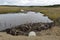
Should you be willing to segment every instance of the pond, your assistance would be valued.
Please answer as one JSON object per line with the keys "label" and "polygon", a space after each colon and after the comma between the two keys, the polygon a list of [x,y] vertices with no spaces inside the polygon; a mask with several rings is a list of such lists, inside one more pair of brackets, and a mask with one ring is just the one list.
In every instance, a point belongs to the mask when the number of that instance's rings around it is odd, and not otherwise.
{"label": "pond", "polygon": [[49,23],[54,22],[47,17],[49,16],[43,16],[45,15],[39,12],[35,12],[29,11],[30,12],[22,13],[12,13],[4,14],[0,14],[0,30],[2,30],[8,28],[14,27],[18,25],[29,23],[36,23],[40,22],[45,23]]}

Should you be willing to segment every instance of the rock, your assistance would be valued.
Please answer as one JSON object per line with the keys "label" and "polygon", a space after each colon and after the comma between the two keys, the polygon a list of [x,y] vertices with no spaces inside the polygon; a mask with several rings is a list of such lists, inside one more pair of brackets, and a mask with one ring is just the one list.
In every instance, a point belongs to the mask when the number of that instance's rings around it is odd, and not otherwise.
{"label": "rock", "polygon": [[28,35],[29,37],[36,36],[36,33],[34,31],[31,31],[31,33],[30,31]]}
{"label": "rock", "polygon": [[25,10],[21,9],[22,12]]}

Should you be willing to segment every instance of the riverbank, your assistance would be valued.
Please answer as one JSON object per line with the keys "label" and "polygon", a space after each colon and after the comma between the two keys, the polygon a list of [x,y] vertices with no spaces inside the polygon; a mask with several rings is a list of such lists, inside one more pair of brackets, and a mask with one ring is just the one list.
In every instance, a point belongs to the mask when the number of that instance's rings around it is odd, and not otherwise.
{"label": "riverbank", "polygon": [[13,36],[4,32],[0,32],[0,40],[60,40],[60,30],[59,26],[56,26],[51,29],[45,30],[44,30],[39,33],[39,36],[34,37],[22,36],[21,35],[17,36]]}

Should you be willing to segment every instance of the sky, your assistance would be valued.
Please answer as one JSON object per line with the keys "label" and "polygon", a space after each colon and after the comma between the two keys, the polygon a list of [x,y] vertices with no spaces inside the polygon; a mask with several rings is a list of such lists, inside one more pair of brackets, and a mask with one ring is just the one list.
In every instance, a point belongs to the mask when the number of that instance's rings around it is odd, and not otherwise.
{"label": "sky", "polygon": [[30,5],[35,6],[40,6],[49,5],[60,4],[60,0],[0,0],[0,5],[11,5],[24,6],[32,6]]}

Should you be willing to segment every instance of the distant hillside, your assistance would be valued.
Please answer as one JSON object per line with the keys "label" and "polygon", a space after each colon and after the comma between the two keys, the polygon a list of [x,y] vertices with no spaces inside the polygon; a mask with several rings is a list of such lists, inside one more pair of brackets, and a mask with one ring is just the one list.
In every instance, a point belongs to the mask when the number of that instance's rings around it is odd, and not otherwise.
{"label": "distant hillside", "polygon": [[[11,5],[0,5],[0,6],[4,6],[13,7],[38,7],[36,6],[23,6]],[[52,5],[42,6],[38,6],[41,7],[60,7],[60,4],[54,4],[56,5]]]}
{"label": "distant hillside", "polygon": [[48,6],[43,6],[46,7],[60,7],[60,5],[50,5]]}

